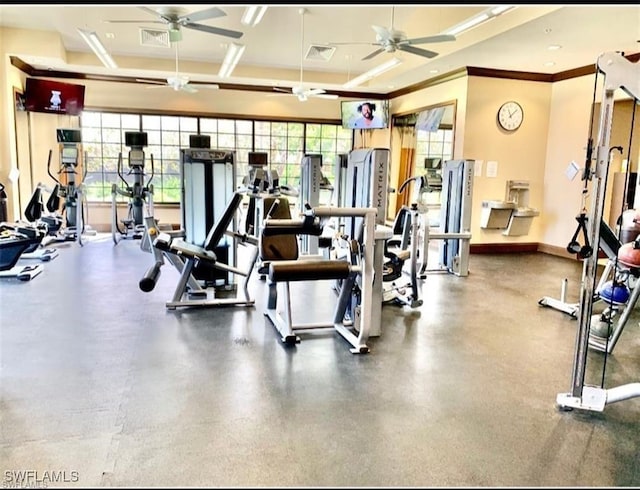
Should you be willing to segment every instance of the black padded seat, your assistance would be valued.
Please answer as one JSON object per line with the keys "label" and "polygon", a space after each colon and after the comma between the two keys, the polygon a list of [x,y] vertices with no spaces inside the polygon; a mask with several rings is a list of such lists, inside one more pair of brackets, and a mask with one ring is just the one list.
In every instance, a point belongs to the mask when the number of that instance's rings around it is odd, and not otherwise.
{"label": "black padded seat", "polygon": [[303,260],[289,260],[273,262],[269,264],[269,281],[276,282],[308,281],[315,280],[346,279],[350,273],[350,266],[349,262],[342,260],[324,260],[307,259]]}

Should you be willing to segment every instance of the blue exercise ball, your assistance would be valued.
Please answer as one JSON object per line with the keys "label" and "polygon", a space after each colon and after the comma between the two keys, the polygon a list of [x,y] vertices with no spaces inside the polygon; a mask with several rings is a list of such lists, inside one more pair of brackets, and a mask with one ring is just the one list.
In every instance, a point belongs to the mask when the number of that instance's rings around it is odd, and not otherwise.
{"label": "blue exercise ball", "polygon": [[624,284],[613,281],[607,281],[598,292],[599,296],[608,304],[623,305],[627,302],[630,296],[629,288]]}

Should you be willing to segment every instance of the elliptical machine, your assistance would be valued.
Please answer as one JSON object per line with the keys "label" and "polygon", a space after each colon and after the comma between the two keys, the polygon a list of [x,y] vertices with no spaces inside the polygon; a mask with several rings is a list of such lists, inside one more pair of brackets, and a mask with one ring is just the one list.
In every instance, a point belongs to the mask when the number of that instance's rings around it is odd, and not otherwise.
{"label": "elliptical machine", "polygon": [[[112,184],[112,235],[114,244],[118,244],[121,239],[142,239],[145,233],[145,207],[147,216],[153,216],[153,187],[151,183],[154,174],[153,155],[150,155],[151,165],[151,174],[147,182],[144,182],[145,176],[144,170],[145,160],[144,147],[148,146],[147,132],[125,132],[125,145],[131,148],[128,154],[128,161],[129,171],[126,176],[133,176],[133,185],[130,185],[123,175],[122,170],[122,153],[119,154],[117,172],[124,185],[124,189],[116,183]],[[118,224],[117,205],[117,195],[125,196],[129,199],[127,217],[121,221],[122,227]]]}
{"label": "elliptical machine", "polygon": [[49,151],[47,166],[47,171],[49,175],[56,183],[46,203],[46,208],[50,214],[39,216],[40,220],[47,224],[50,237],[46,244],[54,242],[77,241],[81,246],[83,233],[87,233],[84,217],[84,210],[86,199],[82,182],[86,174],[86,167],[82,170],[82,179],[76,181],[78,165],[82,168],[80,157],[81,135],[81,129],[57,129],[56,134],[60,149],[60,166],[58,171],[59,179],[51,172],[51,166],[52,150]]}

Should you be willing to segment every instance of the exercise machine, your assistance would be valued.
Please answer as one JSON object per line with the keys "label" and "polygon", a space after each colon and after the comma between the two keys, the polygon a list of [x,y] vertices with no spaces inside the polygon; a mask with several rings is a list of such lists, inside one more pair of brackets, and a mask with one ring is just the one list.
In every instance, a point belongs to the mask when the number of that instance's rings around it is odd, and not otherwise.
{"label": "exercise machine", "polygon": [[[219,220],[211,229],[200,246],[184,238],[157,230],[150,233],[157,236],[153,241],[153,247],[163,255],[154,254],[156,261],[139,282],[140,289],[145,292],[152,291],[160,276],[161,268],[164,264],[163,256],[179,270],[180,276],[172,300],[166,303],[167,308],[207,306],[237,305],[250,306],[255,303],[248,290],[248,284],[258,256],[258,240],[250,236],[238,233],[235,228],[238,210],[243,197],[241,192],[234,192]],[[226,237],[230,237],[235,244],[252,246],[248,260],[248,266],[243,269],[219,259],[215,250],[228,251],[228,246],[220,247]],[[222,287],[218,284],[203,280],[194,274],[198,266],[204,277],[216,277],[215,274],[209,274],[208,268],[223,272],[226,276],[243,277],[242,290],[233,296],[226,295],[229,289],[237,290],[231,280],[226,280],[224,286],[232,284],[233,288]],[[235,257],[236,250],[232,253]]]}
{"label": "exercise machine", "polygon": [[19,227],[9,226],[4,223],[0,225],[0,278],[16,278],[21,281],[28,281],[39,275],[43,270],[42,264],[30,265],[20,265],[18,262],[24,252],[35,247],[39,246],[46,234],[43,228],[34,226],[23,226]]}
{"label": "exercise machine", "polygon": [[244,228],[246,233],[258,238],[261,233],[261,225],[275,199],[279,199],[280,207],[290,204],[289,198],[298,198],[299,190],[281,184],[277,170],[270,168],[268,161],[268,152],[248,152],[249,174],[244,177],[242,189],[248,197],[248,203],[244,221]]}
{"label": "exercise machine", "polygon": [[[392,227],[394,236],[385,242],[385,270],[383,278],[383,302],[410,306],[414,308],[422,305],[424,301],[420,297],[420,288],[418,272],[419,255],[424,255],[424,252],[420,252],[420,245],[423,240],[422,228],[428,223],[428,218],[424,215],[429,211],[424,208],[422,196],[427,180],[425,176],[418,176],[407,179],[400,187],[398,193],[403,194],[413,182],[414,190],[414,197],[409,205],[403,205],[397,214]],[[397,280],[408,277],[408,281],[398,284]],[[409,262],[409,270],[405,271],[405,265]]]}
{"label": "exercise machine", "polygon": [[[344,182],[345,187],[339,193],[342,202],[340,207],[351,208],[376,208],[374,236],[373,240],[374,270],[371,306],[372,310],[372,325],[368,335],[373,337],[382,335],[380,330],[383,299],[383,283],[385,256],[385,242],[394,235],[392,229],[386,225],[389,187],[389,169],[390,151],[385,148],[363,148],[350,151],[347,157],[346,175],[337,177],[338,182]],[[334,225],[338,235],[344,235],[358,239],[357,233],[362,229],[363,216],[338,216]],[[337,249],[337,254],[346,255],[350,253],[348,249],[342,250]]]}
{"label": "exercise machine", "polygon": [[55,259],[58,255],[57,249],[53,248],[43,248],[42,241],[49,233],[49,228],[47,224],[40,219],[44,208],[39,187],[32,197],[33,202],[30,208],[34,212],[34,216],[24,213],[30,217],[26,223],[22,221],[11,223],[7,222],[6,198],[7,196],[2,183],[0,183],[0,219],[0,226],[2,226],[4,231],[13,230],[18,233],[21,233],[31,238],[42,235],[42,239],[38,242],[35,242],[21,253],[20,258],[28,260],[39,260],[43,262],[47,262]]}
{"label": "exercise machine", "polygon": [[[324,225],[316,221],[334,217],[361,218],[362,230],[357,230],[354,238],[349,239],[350,253],[347,259],[298,258],[297,242],[294,236],[293,245],[277,254],[285,258],[270,262],[268,278],[269,284],[269,297],[265,313],[279,333],[284,344],[293,345],[300,342],[300,338],[295,332],[330,328],[334,329],[351,345],[350,352],[357,354],[368,353],[370,349],[366,343],[371,331],[380,331],[380,316],[375,314],[373,294],[374,280],[374,244],[375,222],[377,212],[376,208],[342,208],[321,206],[307,209],[301,220],[267,219],[263,222],[262,235],[267,236],[295,235],[309,231],[316,233]],[[290,295],[290,282],[328,280],[340,281],[340,290],[331,322],[294,323],[292,319],[292,303]],[[281,289],[280,293],[276,292],[279,284]],[[282,298],[282,304],[278,303],[278,298]]]}
{"label": "exercise machine", "polygon": [[[598,136],[595,158],[595,164],[592,169],[592,137],[588,142],[584,178],[592,181],[591,192],[591,206],[586,224],[586,236],[591,244],[598,244],[600,240],[600,223],[602,219],[605,201],[605,192],[610,162],[610,138],[614,105],[614,95],[616,90],[621,89],[634,99],[636,103],[640,100],[640,65],[630,62],[619,52],[605,52],[598,57],[596,64],[596,80],[601,73],[604,77],[599,122],[597,126]],[[602,375],[598,386],[587,381],[587,370],[589,339],[593,309],[594,288],[597,269],[598,253],[593,253],[584,259],[580,294],[579,321],[576,338],[570,391],[557,394],[556,403],[561,410],[581,409],[602,412],[607,405],[640,396],[640,382],[629,383],[609,388],[604,387],[605,370],[603,366]],[[594,100],[597,91],[594,87]],[[589,124],[590,131],[594,124]]]}
{"label": "exercise machine", "polygon": [[[83,234],[96,235],[95,231],[85,224],[84,213],[86,206],[86,197],[82,182],[86,173],[86,168],[83,164],[81,156],[81,129],[57,129],[56,134],[59,145],[60,162],[57,173],[59,179],[52,173],[51,168],[52,150],[49,151],[47,166],[47,171],[50,177],[55,181],[55,185],[46,204],[46,208],[52,214],[42,215],[40,219],[49,225],[49,236],[42,242],[45,246],[53,242],[76,241],[82,246]],[[78,177],[80,171],[81,178]]]}
{"label": "exercise machine", "polygon": [[[328,179],[323,175],[322,168],[322,154],[307,154],[303,156],[301,163],[299,194],[298,204],[299,212],[304,213],[308,207],[314,208],[323,205],[329,205],[332,201],[334,188]],[[320,237],[306,234],[301,234],[299,237],[301,244],[301,253],[307,255],[318,255],[321,247],[325,250],[331,243],[331,236]],[[329,196],[327,200],[320,199],[322,191],[329,191]]]}
{"label": "exercise machine", "polygon": [[[134,181],[130,184],[123,174],[123,163],[122,152],[119,152],[117,172],[122,184],[112,183],[112,237],[115,245],[122,239],[142,239],[145,231],[144,222],[145,216],[153,216],[153,184],[151,184],[154,174],[153,154],[150,155],[151,171],[149,178],[145,183],[145,155],[144,148],[148,146],[147,132],[139,132],[129,131],[124,133],[125,137],[125,145],[130,148],[127,159],[129,171],[126,176]],[[119,224],[117,208],[118,195],[128,198],[127,211],[127,218],[121,220],[122,228]]]}
{"label": "exercise machine", "polygon": [[[180,150],[181,157],[180,168],[182,186],[181,207],[181,227],[184,231],[186,242],[199,246],[204,246],[208,233],[222,217],[229,202],[235,193],[236,173],[236,163],[235,152],[208,148],[185,148]],[[224,270],[196,264],[193,273],[196,278],[210,285],[215,285],[219,288],[232,288],[229,274]],[[235,251],[236,247],[232,237],[222,235],[211,251],[215,253],[217,260],[233,267],[237,262]],[[237,217],[233,214],[233,229],[237,230]]]}
{"label": "exercise machine", "polygon": [[[474,160],[463,159],[445,161],[442,170],[441,204],[439,230],[434,232],[427,223],[422,228],[424,232],[422,251],[423,255],[420,276],[427,272],[444,272],[463,277],[467,276],[469,271],[469,255],[470,251],[472,198],[474,179]],[[427,269],[429,244],[431,240],[439,240],[439,262],[436,269]]]}

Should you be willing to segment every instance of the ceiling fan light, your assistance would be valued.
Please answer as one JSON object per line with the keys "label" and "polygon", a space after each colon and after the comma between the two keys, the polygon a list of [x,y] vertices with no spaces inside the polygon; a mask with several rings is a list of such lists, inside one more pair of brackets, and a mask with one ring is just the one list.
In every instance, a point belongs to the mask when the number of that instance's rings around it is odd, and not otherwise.
{"label": "ceiling fan light", "polygon": [[103,64],[105,66],[113,69],[118,68],[118,66],[109,54],[99,38],[96,32],[78,28],[77,30],[83,39],[89,46]]}
{"label": "ceiling fan light", "polygon": [[172,42],[178,42],[182,40],[182,33],[180,29],[171,29],[167,32],[169,32],[169,41]]}
{"label": "ceiling fan light", "polygon": [[245,45],[236,43],[230,43],[226,54],[218,74],[219,77],[224,78],[229,77],[235,68],[241,57],[245,49]]}
{"label": "ceiling fan light", "polygon": [[264,5],[260,6],[256,5],[246,7],[243,15],[241,21],[242,24],[250,26],[254,26],[258,24],[261,20],[268,7],[269,6]]}

